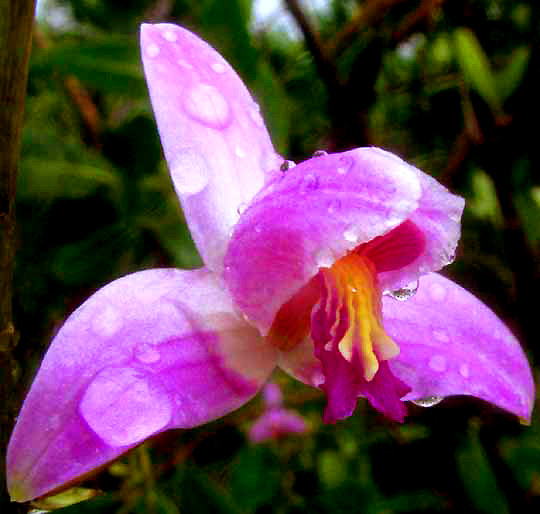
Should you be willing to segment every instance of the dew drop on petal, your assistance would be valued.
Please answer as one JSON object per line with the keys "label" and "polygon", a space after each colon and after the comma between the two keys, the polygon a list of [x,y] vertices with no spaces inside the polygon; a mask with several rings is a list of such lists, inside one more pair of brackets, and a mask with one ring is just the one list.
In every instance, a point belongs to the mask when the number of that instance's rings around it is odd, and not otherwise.
{"label": "dew drop on petal", "polygon": [[433,330],[432,334],[434,338],[438,341],[445,343],[449,342],[450,338],[448,334],[445,330],[441,330],[437,329]]}
{"label": "dew drop on petal", "polygon": [[470,376],[469,366],[465,363],[464,363],[460,365],[459,369],[459,373],[460,373],[462,377],[467,378]]}
{"label": "dew drop on petal", "polygon": [[418,281],[413,282],[403,287],[394,291],[389,292],[390,296],[397,300],[401,301],[405,301],[416,293],[418,289]]}
{"label": "dew drop on petal", "polygon": [[322,150],[318,150],[313,153],[312,157],[319,157],[328,155],[328,153],[326,151]]}
{"label": "dew drop on petal", "polygon": [[180,194],[189,195],[195,194],[203,190],[207,186],[209,179],[209,169],[205,158],[193,148],[187,148],[179,151],[171,165],[171,174],[175,186]]}
{"label": "dew drop on petal", "polygon": [[242,158],[244,158],[246,155],[246,153],[242,147],[238,146],[235,149],[235,153],[237,157]]}
{"label": "dew drop on petal", "polygon": [[181,67],[188,69],[193,69],[193,68],[192,64],[188,62],[183,59],[178,59],[177,62]]}
{"label": "dew drop on petal", "polygon": [[302,177],[301,190],[304,193],[311,192],[317,190],[319,186],[319,181],[318,177],[310,173],[307,174]]}
{"label": "dew drop on petal", "polygon": [[256,103],[254,107],[249,111],[249,115],[251,119],[257,126],[262,127],[264,126],[264,121],[260,113],[260,108]]}
{"label": "dew drop on petal", "polygon": [[331,250],[326,248],[324,248],[316,254],[315,259],[316,264],[319,268],[323,267],[328,268],[334,264],[335,258]]}
{"label": "dew drop on petal", "polygon": [[429,292],[432,299],[433,300],[437,302],[441,302],[445,300],[446,296],[446,291],[445,289],[442,285],[435,283],[431,285]]}
{"label": "dew drop on petal", "polygon": [[428,408],[434,406],[438,404],[444,399],[443,397],[435,396],[428,396],[423,398],[411,401],[416,405],[421,407]]}
{"label": "dew drop on petal", "polygon": [[176,42],[177,40],[177,35],[174,31],[170,30],[165,30],[162,34],[163,38],[170,42]]}
{"label": "dew drop on petal", "polygon": [[79,405],[81,414],[92,430],[110,446],[123,446],[137,443],[163,428],[169,423],[172,413],[171,403],[166,393],[151,384],[146,376],[139,371],[125,367],[110,367],[102,369],[89,385]]}
{"label": "dew drop on petal", "polygon": [[439,372],[443,372],[445,371],[447,366],[446,359],[444,356],[440,355],[435,355],[430,358],[428,365],[434,371]]}
{"label": "dew drop on petal", "polygon": [[328,212],[329,214],[333,214],[340,210],[342,206],[341,200],[337,199],[333,199],[335,200],[331,200],[328,204]]}
{"label": "dew drop on petal", "polygon": [[355,243],[358,241],[359,237],[357,231],[352,228],[348,228],[343,234],[343,236],[345,240],[351,243]]}
{"label": "dew drop on petal", "polygon": [[337,173],[341,175],[345,175],[350,169],[352,166],[353,162],[350,156],[341,156],[339,160],[339,163],[336,169]]}
{"label": "dew drop on petal", "polygon": [[123,318],[120,312],[116,308],[111,305],[106,304],[102,309],[93,316],[91,323],[92,329],[96,335],[103,337],[111,337],[121,330],[124,324]]}
{"label": "dew drop on petal", "polygon": [[210,65],[210,66],[212,70],[216,73],[221,74],[225,73],[226,69],[226,67],[223,63],[219,62],[215,62]]}
{"label": "dew drop on petal", "polygon": [[296,165],[297,164],[293,161],[289,160],[285,160],[280,166],[280,171],[284,172],[295,167]]}
{"label": "dew drop on petal", "polygon": [[219,91],[217,88],[208,84],[200,83],[195,85],[188,91],[184,105],[186,111],[191,118],[203,124],[213,128],[220,129],[226,128],[231,123],[231,114],[228,102]]}
{"label": "dew drop on petal", "polygon": [[240,203],[237,208],[237,212],[240,216],[245,211],[247,207],[247,203]]}
{"label": "dew drop on petal", "polygon": [[136,346],[134,352],[136,359],[141,362],[146,364],[150,364],[158,362],[161,358],[159,351],[152,345],[147,343],[143,343]]}
{"label": "dew drop on petal", "polygon": [[154,58],[158,56],[160,52],[159,46],[154,43],[150,43],[146,48],[146,53],[150,58]]}

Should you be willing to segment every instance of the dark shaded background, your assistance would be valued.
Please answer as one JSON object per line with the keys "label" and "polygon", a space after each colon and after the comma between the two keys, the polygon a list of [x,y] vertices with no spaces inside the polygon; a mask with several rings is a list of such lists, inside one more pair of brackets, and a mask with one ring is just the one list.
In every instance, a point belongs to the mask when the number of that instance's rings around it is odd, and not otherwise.
{"label": "dark shaded background", "polygon": [[[18,245],[14,287],[14,322],[20,333],[17,374],[21,401],[52,335],[64,318],[101,285],[128,272],[156,266],[198,267],[201,263],[185,225],[167,173],[141,69],[138,46],[138,25],[143,21],[173,21],[190,28],[217,48],[233,65],[259,102],[279,153],[300,162],[319,149],[334,151],[370,144],[382,146],[413,162],[467,200],[457,261],[444,271],[492,307],[520,338],[533,363],[539,361],[537,326],[539,293],[540,194],[538,136],[540,77],[540,4],[533,0],[329,0],[325,11],[313,11],[308,2],[284,1],[283,10],[291,13],[302,34],[280,29],[271,20],[254,28],[251,2],[247,0],[55,0],[47,5],[65,7],[70,15],[56,28],[41,22],[35,25],[17,197]],[[320,423],[324,397],[278,373],[275,378],[285,390],[286,403],[310,420],[311,434],[260,446],[249,445],[244,434],[263,406],[257,400],[227,418],[195,430],[169,432],[139,448],[84,485],[105,493],[97,498],[68,508],[65,513],[341,513],[535,513],[540,511],[540,423],[536,412],[531,427],[522,427],[514,417],[476,399],[453,397],[430,409],[411,406],[407,424],[390,423],[361,401],[355,416],[332,427]]]}

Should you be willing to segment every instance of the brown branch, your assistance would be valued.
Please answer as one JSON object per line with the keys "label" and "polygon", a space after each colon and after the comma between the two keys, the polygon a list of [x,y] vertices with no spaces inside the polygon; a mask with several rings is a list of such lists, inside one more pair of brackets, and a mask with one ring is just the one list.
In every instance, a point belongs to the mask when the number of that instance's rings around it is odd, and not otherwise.
{"label": "brown branch", "polygon": [[326,48],[328,54],[334,57],[339,56],[342,52],[348,48],[352,41],[358,37],[359,32],[374,27],[379,23],[383,21],[385,16],[388,14],[388,10],[395,6],[411,0],[372,0],[365,3],[359,11],[343,29],[334,37],[332,42]]}
{"label": "brown branch", "polygon": [[[17,364],[13,352],[16,342],[16,333],[12,318],[12,278],[15,248],[15,207],[16,177],[20,149],[29,58],[31,45],[31,32],[35,7],[34,0],[0,0],[0,82],[0,410],[0,439],[2,458],[5,454],[5,450],[16,412],[18,396],[15,392]],[[0,480],[2,487],[0,497],[0,508],[3,513],[19,511],[17,506],[10,504],[5,487],[3,457],[2,460]]]}

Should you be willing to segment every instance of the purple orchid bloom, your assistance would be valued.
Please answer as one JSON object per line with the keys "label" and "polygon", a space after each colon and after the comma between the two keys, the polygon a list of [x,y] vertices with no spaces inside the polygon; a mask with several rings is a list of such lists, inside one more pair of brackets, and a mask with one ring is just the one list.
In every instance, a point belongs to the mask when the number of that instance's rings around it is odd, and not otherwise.
{"label": "purple orchid bloom", "polygon": [[[503,323],[482,303],[453,282],[433,272],[452,261],[460,232],[460,218],[464,203],[429,176],[386,151],[375,148],[361,148],[339,154],[320,155],[291,168],[275,152],[257,106],[236,73],[216,51],[187,30],[171,24],[142,25],[141,41],[144,69],[165,154],[177,194],[205,267],[199,270],[153,269],[128,275],[101,288],[69,317],[49,348],[21,410],[7,452],[8,487],[13,501],[25,501],[56,490],[114,459],[147,438],[168,429],[193,427],[228,414],[254,397],[276,365],[305,383],[323,389],[328,400],[323,419],[331,423],[351,415],[360,395],[390,419],[402,421],[406,413],[405,402],[463,394],[483,399],[526,419],[530,419],[534,394],[530,369],[520,345]],[[399,290],[418,279],[418,292],[403,302],[382,293]]]}
{"label": "purple orchid bloom", "polygon": [[249,431],[249,439],[254,443],[260,443],[271,440],[282,438],[292,434],[303,434],[307,432],[308,428],[306,421],[298,414],[292,410],[288,410],[283,407],[282,393],[278,385],[272,382],[270,382],[263,387],[263,397],[265,409],[261,416],[254,422]]}

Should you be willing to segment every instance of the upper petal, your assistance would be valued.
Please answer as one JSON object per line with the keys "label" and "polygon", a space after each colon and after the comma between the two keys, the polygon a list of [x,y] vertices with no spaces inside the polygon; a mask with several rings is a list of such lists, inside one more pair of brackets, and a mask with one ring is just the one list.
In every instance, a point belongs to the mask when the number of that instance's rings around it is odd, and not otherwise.
{"label": "upper petal", "polygon": [[164,269],[139,272],[114,281],[97,292],[70,316],[51,344],[22,408],[9,444],[7,457],[8,485],[13,500],[25,501],[44,494],[106,463],[153,434],[169,428],[195,426],[223,415],[245,403],[268,377],[277,359],[276,351],[261,338],[256,331],[234,315],[230,299],[215,276],[207,270],[185,271]]}
{"label": "upper petal", "polygon": [[207,266],[214,270],[220,269],[229,234],[237,220],[239,207],[248,202],[263,185],[265,180],[264,172],[278,167],[280,161],[275,152],[258,108],[241,80],[230,66],[213,48],[190,32],[173,24],[145,25],[141,25],[141,48],[144,70],[163,147],[174,184],[195,242]]}
{"label": "upper petal", "polygon": [[[437,271],[449,263],[453,261],[460,234],[460,221],[464,206],[464,199],[451,193],[431,176],[412,166],[395,155],[378,148],[373,148],[372,152],[377,152],[389,159],[393,159],[396,163],[408,167],[417,177],[420,183],[422,192],[417,208],[408,219],[408,223],[416,228],[422,236],[424,241],[423,249],[416,258],[404,266],[400,266],[381,272],[378,276],[381,289],[397,289],[408,283],[415,281],[420,276],[431,271]],[[408,245],[406,239],[400,246],[406,250]]]}
{"label": "upper petal", "polygon": [[327,267],[350,250],[367,241],[386,233],[404,221],[417,207],[421,191],[417,175],[407,164],[373,148],[360,148],[348,152],[312,158],[287,171],[266,186],[244,212],[234,230],[226,255],[224,277],[236,302],[250,320],[264,332],[268,330],[280,306],[313,277],[320,267]]}
{"label": "upper petal", "polygon": [[421,277],[417,293],[405,301],[398,301],[388,296],[383,296],[383,317],[386,331],[400,346],[400,355],[388,362],[392,372],[413,390],[403,399],[413,400],[431,396],[440,397],[463,394],[481,398],[526,419],[530,419],[534,398],[534,386],[530,368],[519,343],[502,321],[487,307],[467,291],[451,281],[435,273]]}

